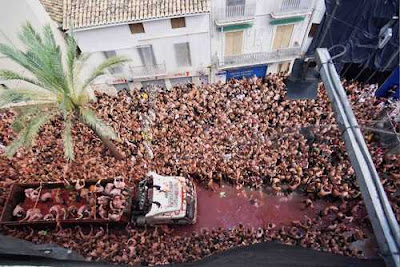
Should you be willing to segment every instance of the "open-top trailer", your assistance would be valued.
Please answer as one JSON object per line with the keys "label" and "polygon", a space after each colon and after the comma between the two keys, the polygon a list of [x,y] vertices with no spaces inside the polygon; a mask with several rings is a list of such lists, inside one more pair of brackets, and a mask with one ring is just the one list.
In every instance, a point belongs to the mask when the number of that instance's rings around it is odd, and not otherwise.
{"label": "open-top trailer", "polygon": [[105,179],[97,181],[89,181],[79,180],[73,185],[68,185],[62,182],[46,183],[20,184],[16,183],[12,186],[0,219],[0,224],[11,226],[27,225],[38,226],[85,224],[126,224],[130,222],[139,226],[163,224],[192,224],[196,222],[197,210],[197,202],[196,187],[191,179],[177,176],[163,176],[150,171],[143,180],[136,182],[132,185],[127,185],[122,177],[117,177],[113,179]]}

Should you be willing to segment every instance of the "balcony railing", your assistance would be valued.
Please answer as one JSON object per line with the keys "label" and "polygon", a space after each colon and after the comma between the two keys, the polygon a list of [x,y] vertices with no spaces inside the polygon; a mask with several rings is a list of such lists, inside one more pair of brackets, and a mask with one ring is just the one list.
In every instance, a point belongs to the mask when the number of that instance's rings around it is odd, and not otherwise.
{"label": "balcony railing", "polygon": [[144,66],[131,66],[129,67],[132,78],[144,78],[153,76],[157,76],[166,75],[166,68],[165,63],[161,64],[152,65]]}
{"label": "balcony railing", "polygon": [[216,24],[221,25],[229,23],[233,23],[239,21],[251,20],[255,18],[255,14],[256,6],[255,4],[249,4],[245,5],[241,5],[227,6],[218,10],[216,14]]}
{"label": "balcony railing", "polygon": [[227,56],[219,60],[219,68],[237,67],[249,65],[265,64],[268,63],[288,60],[292,59],[300,55],[301,50],[298,46],[294,48],[284,48],[276,50],[269,52],[263,52],[251,53],[239,55],[231,56]]}
{"label": "balcony railing", "polygon": [[292,14],[308,12],[312,10],[313,0],[281,0],[283,1],[278,1],[276,2],[277,4],[272,13],[274,15],[280,16],[281,15],[288,15]]}

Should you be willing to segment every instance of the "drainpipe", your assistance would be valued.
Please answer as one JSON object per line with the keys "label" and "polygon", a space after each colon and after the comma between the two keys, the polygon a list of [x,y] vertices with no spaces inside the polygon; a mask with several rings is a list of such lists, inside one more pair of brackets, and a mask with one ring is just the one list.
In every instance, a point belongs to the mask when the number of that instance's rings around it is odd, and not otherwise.
{"label": "drainpipe", "polygon": [[211,10],[209,14],[209,44],[210,42],[209,49],[210,57],[209,76],[209,83],[214,83],[215,79],[214,75],[213,62],[213,55],[212,57],[213,51],[212,52],[213,42],[213,35],[214,37],[213,31],[215,26],[213,22],[214,21],[213,10],[213,6],[211,6]]}

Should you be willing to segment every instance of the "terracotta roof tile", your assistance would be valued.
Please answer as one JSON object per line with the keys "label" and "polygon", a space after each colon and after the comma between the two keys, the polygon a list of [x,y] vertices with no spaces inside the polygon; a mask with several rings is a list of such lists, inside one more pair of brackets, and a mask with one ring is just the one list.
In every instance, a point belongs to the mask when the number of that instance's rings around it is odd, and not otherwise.
{"label": "terracotta roof tile", "polygon": [[[72,26],[74,29],[110,24],[115,24],[136,21],[158,18],[178,16],[199,13],[210,12],[210,0],[64,0],[63,11],[63,28],[67,29]],[[43,1],[51,2],[51,0],[40,0]],[[62,3],[61,0],[55,0]]]}
{"label": "terracotta roof tile", "polygon": [[60,24],[64,23],[63,22],[63,0],[40,0],[40,1],[51,18],[51,19]]}

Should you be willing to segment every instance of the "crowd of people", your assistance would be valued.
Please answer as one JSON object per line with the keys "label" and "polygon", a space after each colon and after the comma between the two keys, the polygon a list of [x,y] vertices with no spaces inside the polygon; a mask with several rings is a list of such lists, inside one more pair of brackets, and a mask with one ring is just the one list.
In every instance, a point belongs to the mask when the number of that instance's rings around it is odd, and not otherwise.
{"label": "crowd of people", "polygon": [[[361,197],[354,171],[351,165],[326,92],[321,84],[316,100],[287,100],[284,82],[285,74],[269,74],[265,79],[253,78],[206,85],[198,87],[191,84],[176,87],[171,90],[140,90],[120,91],[115,97],[97,92],[97,101],[92,104],[97,113],[120,135],[115,143],[127,159],[120,161],[114,159],[91,130],[80,124],[73,130],[76,158],[75,162],[67,162],[63,157],[61,132],[62,124],[58,119],[45,126],[32,148],[21,150],[11,160],[0,155],[0,209],[3,208],[8,186],[17,181],[43,181],[89,179],[122,176],[131,181],[141,179],[147,171],[151,170],[164,175],[178,175],[195,178],[202,185],[211,189],[223,181],[228,182],[239,189],[245,186],[268,190],[277,195],[289,195],[293,192],[306,195],[308,199],[305,207],[312,208],[312,202],[323,198],[327,204],[317,217],[294,222],[290,225],[273,227],[269,225],[259,229],[243,229],[239,226],[233,229],[210,229],[188,236],[166,234],[159,229],[137,230],[129,229],[117,238],[129,244],[127,249],[112,240],[118,237],[110,230],[99,229],[87,233],[65,229],[50,231],[44,235],[39,231],[27,229],[23,231],[3,228],[4,233],[41,243],[52,241],[76,250],[91,259],[100,259],[123,263],[145,263],[149,264],[192,261],[215,252],[238,246],[271,240],[327,251],[344,255],[362,256],[362,252],[350,246],[351,242],[365,238],[363,230],[369,228],[368,218]],[[400,159],[396,154],[387,155],[371,132],[364,131],[371,154],[398,219],[400,221],[400,201],[397,191],[400,184]],[[361,125],[372,125],[385,107],[383,102],[366,93],[368,86],[355,82],[342,81]],[[10,110],[0,114],[0,143],[7,145],[15,136],[11,126],[15,114]]]}

